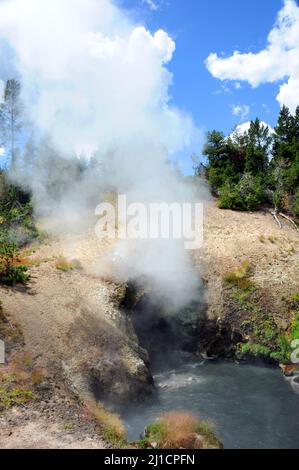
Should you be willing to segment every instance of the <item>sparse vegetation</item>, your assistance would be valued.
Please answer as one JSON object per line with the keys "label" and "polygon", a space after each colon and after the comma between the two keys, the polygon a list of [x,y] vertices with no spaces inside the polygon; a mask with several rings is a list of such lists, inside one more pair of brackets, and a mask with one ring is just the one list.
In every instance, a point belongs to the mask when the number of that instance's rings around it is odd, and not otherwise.
{"label": "sparse vegetation", "polygon": [[[240,302],[240,306],[250,313],[254,315],[242,322],[242,329],[244,336],[251,337],[247,343],[238,345],[238,354],[242,357],[252,356],[255,357],[260,357],[282,363],[286,363],[290,362],[290,358],[292,351],[291,344],[294,339],[299,339],[299,311],[294,311],[294,319],[288,331],[286,332],[281,331],[270,314],[264,313],[258,306],[253,297],[251,302]],[[236,301],[243,298],[235,294]],[[298,298],[294,295],[294,299]]]}
{"label": "sparse vegetation", "polygon": [[44,379],[44,376],[39,369],[34,368],[34,361],[32,357],[29,353],[24,352],[20,353],[15,353],[11,356],[7,365],[3,366],[0,372],[0,411],[6,410],[14,406],[23,405],[35,398],[35,387],[41,383]]}
{"label": "sparse vegetation", "polygon": [[[264,359],[277,362],[286,363],[290,361],[291,350],[291,343],[295,336],[299,334],[299,325],[297,322],[299,315],[299,310],[297,313],[297,296],[294,296],[292,304],[295,309],[294,317],[294,321],[288,332],[282,331],[275,321],[272,313],[267,311],[260,305],[259,290],[251,278],[253,273],[249,262],[245,261],[240,267],[226,274],[224,278],[225,285],[229,288],[229,295],[231,299],[238,308],[240,317],[244,317],[239,329],[245,341],[237,344],[236,354],[241,358],[246,358],[251,357]],[[272,238],[268,237],[271,243]]]}
{"label": "sparse vegetation", "polygon": [[97,424],[99,425],[101,434],[106,441],[110,443],[116,448],[122,448],[127,447],[126,432],[124,425],[118,415],[107,410],[102,403],[89,402],[85,404],[88,415],[93,419],[96,420]]}
{"label": "sparse vegetation", "polygon": [[242,290],[246,290],[250,289],[254,287],[254,285],[250,279],[252,268],[248,260],[245,260],[240,267],[236,268],[232,271],[225,274],[224,280],[227,285],[231,287],[236,287]]}
{"label": "sparse vegetation", "polygon": [[72,271],[75,270],[81,270],[82,268],[80,261],[75,259],[70,261],[66,258],[62,256],[60,256],[57,260],[56,264],[56,268],[61,271],[66,272]]}
{"label": "sparse vegetation", "polygon": [[74,430],[76,428],[76,424],[72,423],[65,423],[64,425],[64,429],[70,431]]}
{"label": "sparse vegetation", "polygon": [[160,416],[157,421],[147,426],[145,433],[145,438],[138,442],[139,446],[145,448],[155,447],[159,449],[218,449],[223,448],[223,444],[218,439],[215,435],[211,424],[200,420],[194,416],[186,412],[178,411],[171,411]]}

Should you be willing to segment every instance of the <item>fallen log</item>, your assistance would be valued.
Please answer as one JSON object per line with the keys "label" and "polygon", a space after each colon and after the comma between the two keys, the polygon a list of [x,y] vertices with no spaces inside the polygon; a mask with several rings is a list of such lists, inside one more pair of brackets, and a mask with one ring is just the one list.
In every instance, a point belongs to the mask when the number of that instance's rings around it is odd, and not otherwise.
{"label": "fallen log", "polygon": [[279,220],[277,216],[277,212],[276,210],[274,211],[270,211],[271,214],[279,226],[281,230],[282,228],[282,224]]}
{"label": "fallen log", "polygon": [[299,230],[295,222],[291,218],[280,212],[279,215],[287,220],[292,224],[293,224],[293,225],[298,232]]}

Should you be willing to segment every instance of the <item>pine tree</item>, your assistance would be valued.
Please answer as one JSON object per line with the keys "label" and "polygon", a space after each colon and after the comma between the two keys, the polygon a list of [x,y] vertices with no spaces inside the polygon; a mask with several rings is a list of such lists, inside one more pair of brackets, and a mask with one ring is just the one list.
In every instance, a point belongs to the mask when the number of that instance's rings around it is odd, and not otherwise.
{"label": "pine tree", "polygon": [[247,135],[246,158],[245,171],[249,173],[254,176],[259,176],[263,178],[265,177],[268,168],[269,160],[269,154],[272,142],[272,137],[270,134],[268,126],[263,125],[258,118],[256,120],[251,122]]}
{"label": "pine tree", "polygon": [[6,82],[3,102],[0,106],[0,125],[2,141],[6,150],[6,153],[10,158],[11,169],[15,170],[17,157],[17,140],[22,127],[21,118],[21,112],[22,108],[20,98],[21,87],[19,81],[11,79]]}

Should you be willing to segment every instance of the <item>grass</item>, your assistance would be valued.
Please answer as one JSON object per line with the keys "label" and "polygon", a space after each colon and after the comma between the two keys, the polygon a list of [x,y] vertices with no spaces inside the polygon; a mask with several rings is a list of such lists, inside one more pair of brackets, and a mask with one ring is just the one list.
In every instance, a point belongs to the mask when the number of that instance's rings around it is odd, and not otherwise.
{"label": "grass", "polygon": [[218,449],[223,448],[223,445],[214,434],[211,424],[200,420],[189,413],[181,411],[171,411],[161,415],[156,422],[149,424],[146,429],[145,438],[138,442],[140,447],[145,448],[155,447],[159,449]]}
{"label": "grass", "polygon": [[18,326],[14,324],[9,320],[0,303],[0,336],[5,341],[7,352],[6,358],[8,362],[0,367],[0,413],[14,406],[22,406],[35,399],[35,387],[39,385],[44,381],[45,372],[42,368],[35,367],[34,360],[31,354],[25,351],[13,353],[9,352],[17,346],[23,346],[24,342],[22,333]]}
{"label": "grass", "polygon": [[241,326],[245,336],[251,338],[245,343],[239,344],[238,349],[238,354],[243,358],[250,356],[256,358],[260,357],[261,358],[278,362],[289,362],[291,351],[289,342],[285,336],[279,329],[272,316],[264,313],[256,306],[256,313],[251,318],[244,320]]}
{"label": "grass", "polygon": [[125,448],[128,446],[127,441],[127,437],[126,430],[123,423],[118,415],[107,410],[102,403],[98,403],[90,401],[85,404],[86,410],[89,416],[96,421],[100,428],[100,432],[103,437],[107,442],[111,443],[114,448]]}
{"label": "grass", "polygon": [[252,268],[249,261],[245,260],[240,267],[236,268],[232,271],[226,273],[224,277],[225,283],[230,287],[235,287],[241,290],[246,290],[250,289],[254,287],[254,285],[250,278],[252,272]]}
{"label": "grass", "polygon": [[249,358],[247,357],[260,358],[277,362],[285,363],[289,362],[292,350],[291,345],[292,341],[297,335],[299,339],[299,295],[293,297],[293,306],[298,306],[298,318],[295,314],[293,324],[289,332],[286,333],[280,330],[274,319],[273,315],[264,311],[259,305],[259,298],[256,294],[258,287],[251,281],[252,268],[247,260],[241,266],[226,274],[224,280],[227,285],[231,290],[231,297],[237,305],[243,318],[241,325],[241,329],[242,335],[246,342],[243,342],[237,345],[237,356],[241,358]]}
{"label": "grass", "polygon": [[27,390],[16,388],[9,389],[5,386],[0,388],[0,411],[3,411],[17,405],[24,405],[33,398],[33,393],[31,390]]}
{"label": "grass", "polygon": [[244,344],[239,344],[238,348],[239,356],[244,357],[251,356],[256,358],[260,357],[266,359],[282,363],[289,363],[291,359],[291,355],[292,351],[291,344],[294,339],[299,339],[299,311],[294,317],[291,327],[287,333],[280,331],[272,316],[263,314],[259,309],[258,314],[249,319],[243,321],[242,328],[247,337],[250,336],[250,340]]}
{"label": "grass", "polygon": [[24,405],[35,398],[35,387],[44,381],[44,372],[40,369],[34,367],[34,362],[32,356],[26,352],[16,353],[10,358],[9,363],[1,368],[0,375],[0,413],[14,406]]}
{"label": "grass", "polygon": [[65,423],[64,425],[64,429],[67,430],[71,431],[72,430],[76,429],[76,424],[72,423]]}
{"label": "grass", "polygon": [[56,264],[56,268],[61,271],[66,272],[72,271],[75,270],[81,270],[82,268],[82,266],[79,260],[72,260],[70,261],[65,258],[66,257],[60,256],[57,260]]}

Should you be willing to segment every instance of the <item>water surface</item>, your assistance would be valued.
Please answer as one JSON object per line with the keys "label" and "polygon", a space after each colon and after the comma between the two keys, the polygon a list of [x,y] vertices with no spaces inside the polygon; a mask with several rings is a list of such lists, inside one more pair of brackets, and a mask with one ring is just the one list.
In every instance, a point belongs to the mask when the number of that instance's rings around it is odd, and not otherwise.
{"label": "water surface", "polygon": [[157,387],[157,398],[151,403],[145,403],[133,411],[127,412],[124,418],[127,425],[130,440],[137,439],[147,423],[151,422],[163,411],[178,409],[187,410],[198,416],[213,422],[218,436],[224,443],[225,448],[236,449],[270,449],[281,448],[288,449],[292,448],[299,449],[299,378],[293,379],[285,379],[279,370],[270,367],[250,365],[245,364],[241,365],[231,362],[208,361],[198,364],[188,364],[176,370],[169,370],[154,376]]}

